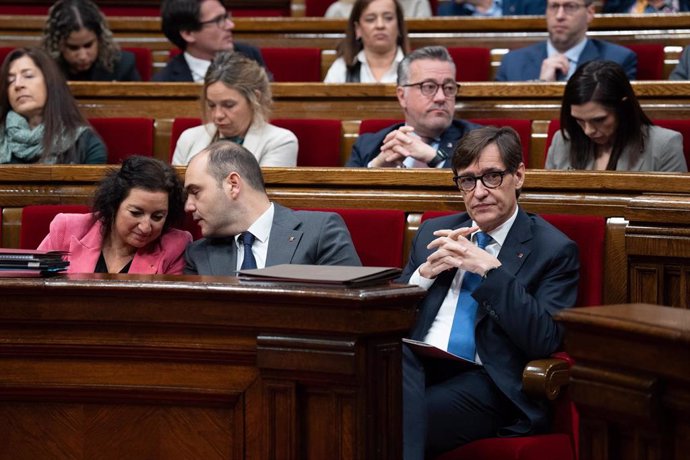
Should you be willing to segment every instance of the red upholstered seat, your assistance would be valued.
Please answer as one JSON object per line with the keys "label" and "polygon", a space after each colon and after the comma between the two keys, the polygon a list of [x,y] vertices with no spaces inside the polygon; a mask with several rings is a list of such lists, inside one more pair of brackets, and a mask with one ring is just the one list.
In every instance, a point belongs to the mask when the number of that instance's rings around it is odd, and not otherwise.
{"label": "red upholstered seat", "polygon": [[[513,438],[492,438],[476,441],[460,447],[437,458],[437,460],[468,460],[481,459],[504,460],[524,460],[561,459],[568,460],[577,458],[578,420],[577,411],[565,394],[553,403],[554,418],[552,434]],[[578,245],[580,256],[580,280],[577,307],[599,305],[602,301],[603,275],[603,262],[605,243],[605,219],[597,216],[546,214],[542,217],[563,232]],[[423,213],[422,221],[431,218],[451,214],[452,212],[435,211]],[[565,353],[558,353],[554,356],[572,363]]]}
{"label": "red upholstered seat", "polygon": [[318,48],[296,47],[275,48],[267,47],[262,47],[261,53],[265,61],[268,70],[272,73],[274,82],[321,82],[321,50]]}
{"label": "red upholstered seat", "polygon": [[153,57],[151,49],[138,47],[126,47],[121,50],[132,52],[135,57],[135,64],[142,81],[150,81],[152,76],[153,68]]}
{"label": "red upholstered seat", "polygon": [[447,47],[448,51],[456,65],[456,80],[460,82],[469,82],[490,81],[491,63],[491,53],[490,48],[480,47]]}
{"label": "red upholstered seat", "polygon": [[531,120],[521,119],[470,119],[469,121],[486,126],[495,126],[499,127],[508,126],[513,128],[519,135],[523,153],[523,160],[525,167],[529,167],[529,154],[531,142],[531,134],[532,124]]}
{"label": "red upholstered seat", "polygon": [[154,122],[153,118],[90,118],[89,121],[95,130],[103,140],[107,147],[108,151],[108,164],[119,164],[127,157],[132,155],[153,156]]}
{"label": "red upholstered seat", "polygon": [[86,213],[90,212],[90,208],[85,205],[60,205],[33,205],[25,206],[22,211],[20,234],[20,242],[19,244],[21,249],[36,249],[41,242],[49,232],[50,224],[57,213]]}
{"label": "red upholstered seat", "polygon": [[171,162],[177,142],[181,134],[186,130],[193,127],[198,126],[202,124],[201,118],[188,118],[182,117],[180,118],[175,118],[172,124],[171,131],[170,150],[169,157]]}
{"label": "red upholstered seat", "polygon": [[636,53],[638,61],[637,66],[637,73],[636,80],[665,80],[663,71],[664,67],[664,44],[635,44],[625,46]]}
{"label": "red upholstered seat", "polygon": [[[683,137],[683,150],[686,162],[690,167],[690,120],[682,119],[656,119],[652,122],[659,126],[676,131],[681,133]],[[545,151],[545,160],[554,135],[560,128],[560,120],[551,120],[548,127]]]}
{"label": "red upholstered seat", "polygon": [[398,210],[331,208],[320,208],[316,209],[312,208],[308,210],[336,212],[341,215],[347,226],[358,254],[364,266],[402,267],[403,238],[406,219],[404,211]]}
{"label": "red upholstered seat", "polygon": [[299,149],[297,161],[297,166],[320,167],[336,167],[343,166],[340,158],[342,131],[342,124],[340,120],[322,119],[272,119],[271,124],[290,130],[298,137]]}

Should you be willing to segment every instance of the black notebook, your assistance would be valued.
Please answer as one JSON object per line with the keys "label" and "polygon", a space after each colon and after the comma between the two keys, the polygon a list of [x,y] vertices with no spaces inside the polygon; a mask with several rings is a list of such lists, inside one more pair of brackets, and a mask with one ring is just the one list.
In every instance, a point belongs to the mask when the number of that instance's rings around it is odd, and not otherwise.
{"label": "black notebook", "polygon": [[243,280],[258,281],[273,281],[307,283],[337,285],[351,287],[359,287],[367,285],[382,283],[397,277],[401,272],[400,268],[388,267],[327,266],[318,265],[286,264],[282,264],[259,269],[239,270],[238,277]]}
{"label": "black notebook", "polygon": [[64,259],[66,252],[62,251],[46,251],[0,248],[0,277],[24,277],[49,275],[58,273],[65,270],[69,266],[69,262]]}

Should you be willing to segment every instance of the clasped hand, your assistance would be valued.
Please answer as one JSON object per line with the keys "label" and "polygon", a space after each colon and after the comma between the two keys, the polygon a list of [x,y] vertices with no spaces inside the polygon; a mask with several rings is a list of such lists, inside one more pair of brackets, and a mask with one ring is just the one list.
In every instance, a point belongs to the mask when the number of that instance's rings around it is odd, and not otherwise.
{"label": "clasped hand", "polygon": [[436,152],[431,146],[427,144],[418,136],[414,134],[414,129],[410,126],[401,126],[400,128],[391,132],[385,137],[379,154],[371,163],[371,167],[396,167],[401,166],[404,160],[408,157],[414,158],[426,164],[436,156]]}
{"label": "clasped hand", "polygon": [[480,228],[476,226],[450,230],[440,230],[433,232],[437,238],[430,242],[427,248],[436,249],[419,268],[419,274],[425,278],[432,279],[447,270],[456,268],[475,273],[483,276],[489,269],[498,267],[502,264],[497,258],[472,243],[467,237]]}

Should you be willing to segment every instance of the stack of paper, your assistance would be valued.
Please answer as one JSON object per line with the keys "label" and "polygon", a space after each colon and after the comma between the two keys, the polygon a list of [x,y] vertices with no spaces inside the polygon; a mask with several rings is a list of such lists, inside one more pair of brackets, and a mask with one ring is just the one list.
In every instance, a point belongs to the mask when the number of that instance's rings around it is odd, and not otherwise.
{"label": "stack of paper", "polygon": [[46,251],[0,248],[0,277],[28,277],[47,276],[64,271],[69,266],[69,262],[65,260],[66,251]]}

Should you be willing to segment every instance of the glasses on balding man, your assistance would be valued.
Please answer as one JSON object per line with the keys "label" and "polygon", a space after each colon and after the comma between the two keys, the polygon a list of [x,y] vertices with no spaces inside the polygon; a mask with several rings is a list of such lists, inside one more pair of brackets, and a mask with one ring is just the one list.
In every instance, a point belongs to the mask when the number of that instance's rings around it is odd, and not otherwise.
{"label": "glasses on balding man", "polygon": [[228,20],[232,20],[232,16],[230,12],[225,13],[217,16],[209,20],[205,21],[199,21],[200,26],[210,25],[215,24],[217,27],[221,28],[225,25]]}
{"label": "glasses on balding man", "polygon": [[468,175],[454,176],[453,180],[459,190],[466,192],[472,192],[476,187],[477,181],[481,181],[486,188],[495,189],[501,185],[504,177],[508,171],[507,169],[502,171],[490,171],[480,176]]}
{"label": "glasses on balding man", "polygon": [[456,95],[460,85],[455,82],[447,82],[440,84],[432,80],[425,80],[425,81],[414,83],[404,84],[403,87],[411,87],[418,86],[422,94],[428,97],[432,97],[436,95],[439,88],[442,88],[443,93],[446,98],[449,98]]}
{"label": "glasses on balding man", "polygon": [[589,5],[582,3],[569,2],[563,3],[554,2],[552,3],[547,3],[547,11],[553,14],[557,14],[561,7],[566,15],[570,15],[574,14],[582,8],[585,8]]}

